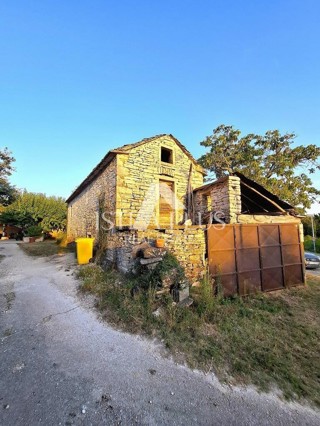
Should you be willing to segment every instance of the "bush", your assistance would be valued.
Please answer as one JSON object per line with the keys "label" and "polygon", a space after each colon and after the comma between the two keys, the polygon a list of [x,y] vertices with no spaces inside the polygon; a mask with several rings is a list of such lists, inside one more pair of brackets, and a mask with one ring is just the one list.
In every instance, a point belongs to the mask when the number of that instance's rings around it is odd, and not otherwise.
{"label": "bush", "polygon": [[138,286],[145,289],[152,288],[150,289],[155,289],[162,286],[162,280],[166,276],[171,274],[171,284],[172,288],[181,288],[181,285],[187,285],[187,279],[184,271],[180,264],[173,254],[167,252],[164,257],[162,261],[158,263],[154,270],[149,271],[146,267],[140,265],[137,269],[137,276],[136,278]]}
{"label": "bush", "polygon": [[43,231],[41,226],[39,225],[32,225],[34,226],[30,226],[27,230],[27,235],[30,237],[39,237],[41,236]]}
{"label": "bush", "polygon": [[59,246],[64,248],[67,247],[68,243],[67,240],[67,236],[66,232],[61,232],[63,231],[59,232],[58,232],[55,238],[56,238],[56,241]]}
{"label": "bush", "polygon": [[[310,251],[313,252],[314,250],[314,248],[312,236],[308,235],[306,235],[304,241],[304,247],[306,251]],[[319,253],[320,253],[320,238],[316,238],[316,252]]]}

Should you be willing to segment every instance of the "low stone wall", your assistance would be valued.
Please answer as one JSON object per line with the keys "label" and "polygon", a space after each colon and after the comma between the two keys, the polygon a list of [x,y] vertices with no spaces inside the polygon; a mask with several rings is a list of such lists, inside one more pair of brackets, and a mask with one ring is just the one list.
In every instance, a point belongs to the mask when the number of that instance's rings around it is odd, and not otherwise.
{"label": "low stone wall", "polygon": [[103,246],[104,250],[101,259],[102,266],[114,265],[122,272],[127,272],[134,266],[134,260],[132,254],[134,247],[146,241],[153,245],[156,239],[162,238],[165,242],[165,246],[177,259],[185,271],[186,275],[192,283],[202,278],[205,272],[206,238],[205,226],[191,226],[189,227],[177,227],[165,230],[165,232],[161,232],[155,229],[148,229],[144,231],[133,230],[117,231],[105,235]]}
{"label": "low stone wall", "polygon": [[253,215],[255,214],[240,214],[237,218],[237,223],[244,224],[251,224],[249,223],[258,224],[269,224],[276,223],[274,224],[283,223],[301,223],[301,220],[299,218],[292,216],[288,214],[284,215],[277,215],[259,214]]}

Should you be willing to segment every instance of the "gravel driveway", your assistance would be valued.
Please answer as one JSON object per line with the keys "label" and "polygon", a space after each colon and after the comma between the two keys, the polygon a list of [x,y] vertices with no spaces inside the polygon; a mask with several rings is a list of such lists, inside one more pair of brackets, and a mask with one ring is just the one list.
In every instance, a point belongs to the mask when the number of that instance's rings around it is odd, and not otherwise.
{"label": "gravel driveway", "polygon": [[5,426],[38,425],[186,425],[319,425],[320,413],[299,405],[285,403],[273,395],[258,394],[254,389],[241,389],[220,385],[212,374],[206,375],[174,363],[170,358],[163,356],[164,351],[161,345],[146,339],[117,331],[107,324],[100,322],[97,314],[90,305],[92,299],[82,299],[76,294],[77,283],[72,275],[73,255],[56,256],[49,259],[28,257],[21,251],[16,242],[0,242],[0,424]]}

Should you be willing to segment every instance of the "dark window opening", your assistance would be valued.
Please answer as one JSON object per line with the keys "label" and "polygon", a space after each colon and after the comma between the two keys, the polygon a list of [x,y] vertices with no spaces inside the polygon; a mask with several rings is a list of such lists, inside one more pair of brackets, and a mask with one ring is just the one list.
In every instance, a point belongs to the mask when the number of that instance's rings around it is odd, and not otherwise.
{"label": "dark window opening", "polygon": [[161,162],[163,162],[173,164],[173,151],[169,149],[162,147],[161,148]]}

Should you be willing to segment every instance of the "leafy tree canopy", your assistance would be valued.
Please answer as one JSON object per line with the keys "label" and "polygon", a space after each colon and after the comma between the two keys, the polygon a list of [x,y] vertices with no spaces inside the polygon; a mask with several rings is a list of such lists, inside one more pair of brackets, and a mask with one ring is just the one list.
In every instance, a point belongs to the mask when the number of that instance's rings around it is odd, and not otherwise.
{"label": "leafy tree canopy", "polygon": [[[305,235],[309,235],[312,236],[312,225],[311,218],[308,216],[302,219],[302,221]],[[313,220],[314,232],[316,237],[320,238],[320,214],[316,214],[318,215],[314,215]]]}
{"label": "leafy tree canopy", "polygon": [[213,134],[207,137],[200,144],[210,150],[199,159],[200,164],[218,178],[239,171],[263,186],[271,192],[294,206],[301,205],[308,209],[320,194],[319,190],[313,186],[309,175],[320,169],[318,160],[320,155],[320,148],[315,145],[299,146],[292,146],[296,137],[295,133],[287,133],[282,135],[278,130],[270,130],[263,135],[249,134],[241,137],[241,131],[236,129],[232,126],[221,125],[213,130]]}
{"label": "leafy tree canopy", "polygon": [[67,208],[63,198],[54,196],[48,197],[44,194],[30,193],[24,190],[12,204],[6,207],[0,215],[0,222],[7,224],[16,225],[25,228],[36,225],[40,225],[45,232],[55,229],[64,229],[66,225],[66,218]]}
{"label": "leafy tree canopy", "polygon": [[6,148],[2,149],[0,149],[0,178],[3,178],[11,175],[14,170],[13,163],[15,160],[10,151]]}
{"label": "leafy tree canopy", "polygon": [[18,192],[14,186],[10,185],[8,181],[6,179],[0,178],[0,206],[6,206],[10,204],[14,201],[15,201],[18,195]]}
{"label": "leafy tree canopy", "polygon": [[0,150],[0,206],[6,206],[12,203],[16,198],[18,194],[16,189],[8,182],[8,176],[10,176],[14,170],[13,163],[15,160],[10,151],[6,148]]}

